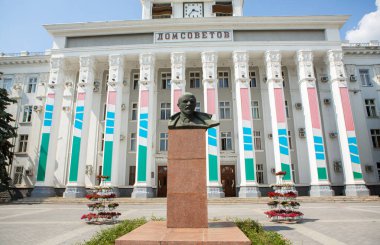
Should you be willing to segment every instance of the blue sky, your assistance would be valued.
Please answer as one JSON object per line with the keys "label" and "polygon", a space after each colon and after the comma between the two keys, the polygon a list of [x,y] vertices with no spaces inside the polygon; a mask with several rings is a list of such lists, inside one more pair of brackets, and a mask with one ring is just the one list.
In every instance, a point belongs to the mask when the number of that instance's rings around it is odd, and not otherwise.
{"label": "blue sky", "polygon": [[[52,39],[42,26],[44,24],[122,20],[135,20],[141,18],[141,11],[140,0],[0,0],[0,52],[9,53],[18,52],[26,50],[31,52],[42,51],[51,47]],[[380,15],[377,7],[375,1],[380,5],[380,0],[249,0],[245,0],[244,13],[245,16],[293,16],[316,15],[335,15],[344,14],[351,15],[351,17],[341,31],[341,36],[344,40],[346,36],[346,32],[355,28],[361,29],[361,26],[357,27],[361,19],[367,14],[372,12],[372,15],[367,15],[368,19],[366,23],[362,22],[363,28],[367,26],[367,22],[376,24],[378,22],[376,18]],[[380,39],[380,36],[364,36],[362,32],[358,34],[365,42],[367,38]]]}

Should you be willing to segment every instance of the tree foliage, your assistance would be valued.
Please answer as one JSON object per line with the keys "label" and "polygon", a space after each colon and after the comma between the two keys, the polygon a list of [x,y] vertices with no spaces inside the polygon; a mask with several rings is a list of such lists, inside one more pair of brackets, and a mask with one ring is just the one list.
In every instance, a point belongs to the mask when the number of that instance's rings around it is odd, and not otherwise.
{"label": "tree foliage", "polygon": [[6,108],[10,105],[16,102],[15,100],[9,98],[6,90],[1,88],[0,89],[0,185],[4,186],[8,188],[9,186],[10,178],[8,174],[6,166],[8,166],[13,158],[12,146],[10,139],[16,137],[16,128],[10,124],[14,121],[11,114],[6,112]]}

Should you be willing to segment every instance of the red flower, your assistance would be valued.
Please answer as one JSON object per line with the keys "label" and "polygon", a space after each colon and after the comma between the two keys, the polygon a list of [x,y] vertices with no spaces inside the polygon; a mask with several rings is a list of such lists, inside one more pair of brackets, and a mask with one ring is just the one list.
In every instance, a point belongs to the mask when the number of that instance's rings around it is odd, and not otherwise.
{"label": "red flower", "polygon": [[275,174],[275,175],[279,176],[286,175],[286,171],[280,171]]}

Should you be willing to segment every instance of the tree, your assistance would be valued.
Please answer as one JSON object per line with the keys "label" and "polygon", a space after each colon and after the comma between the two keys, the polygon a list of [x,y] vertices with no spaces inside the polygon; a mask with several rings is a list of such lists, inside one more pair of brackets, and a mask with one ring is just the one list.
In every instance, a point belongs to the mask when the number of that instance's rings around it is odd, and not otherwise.
{"label": "tree", "polygon": [[8,106],[17,102],[14,100],[9,98],[6,90],[1,88],[0,89],[0,186],[4,187],[9,188],[9,183],[11,179],[8,175],[7,168],[11,162],[13,158],[13,153],[11,150],[13,146],[9,140],[17,136],[16,128],[10,124],[15,121],[10,114],[5,111]]}

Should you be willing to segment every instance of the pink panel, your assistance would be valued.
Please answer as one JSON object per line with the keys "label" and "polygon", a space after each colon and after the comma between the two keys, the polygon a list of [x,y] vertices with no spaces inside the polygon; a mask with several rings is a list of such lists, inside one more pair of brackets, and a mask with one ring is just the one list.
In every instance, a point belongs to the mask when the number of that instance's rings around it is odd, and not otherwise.
{"label": "pink panel", "polygon": [[108,94],[108,104],[110,104],[115,105],[116,103],[116,91],[109,91]]}
{"label": "pink panel", "polygon": [[245,120],[251,120],[250,106],[249,93],[248,88],[241,88],[240,91],[241,100],[242,114],[242,119]]}
{"label": "pink panel", "polygon": [[340,90],[341,99],[343,110],[344,118],[347,132],[348,131],[354,131],[354,124],[352,112],[350,102],[348,91],[348,88],[346,87],[341,87]]}
{"label": "pink panel", "polygon": [[55,97],[55,93],[49,93],[48,96],[48,98],[54,98]]}
{"label": "pink panel", "polygon": [[315,88],[308,88],[309,105],[310,109],[311,119],[312,123],[312,127],[316,129],[321,129],[320,120],[320,116],[319,108],[318,104],[317,93]]}
{"label": "pink panel", "polygon": [[149,90],[142,90],[140,94],[140,108],[144,107],[148,107],[149,99]]}
{"label": "pink panel", "polygon": [[211,114],[215,114],[215,89],[211,88],[209,89],[207,89],[207,113]]}
{"label": "pink panel", "polygon": [[277,122],[280,123],[286,122],[285,121],[285,101],[284,101],[282,88],[275,88],[274,90],[275,102],[277,118]]}
{"label": "pink panel", "polygon": [[85,98],[85,93],[78,93],[78,98],[76,99],[80,100],[84,100]]}
{"label": "pink panel", "polygon": [[177,105],[178,100],[181,95],[182,95],[182,91],[181,89],[178,89],[174,90],[174,100],[173,100],[175,105],[174,106],[174,113],[176,113],[180,111],[178,106]]}

